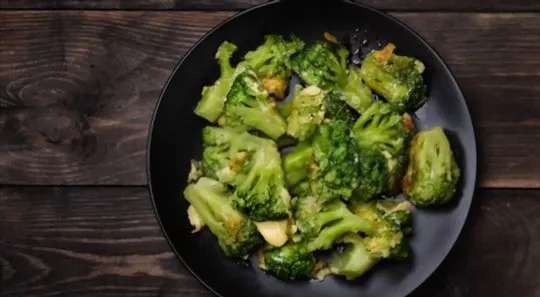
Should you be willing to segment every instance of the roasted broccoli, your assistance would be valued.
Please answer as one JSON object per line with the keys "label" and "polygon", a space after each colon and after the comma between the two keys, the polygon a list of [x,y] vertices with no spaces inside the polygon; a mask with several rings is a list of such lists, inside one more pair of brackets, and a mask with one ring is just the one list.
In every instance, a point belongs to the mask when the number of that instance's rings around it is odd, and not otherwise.
{"label": "roasted broccoli", "polygon": [[364,244],[364,238],[355,233],[348,233],[341,238],[338,243],[343,244],[343,251],[337,251],[332,254],[329,264],[329,274],[339,275],[343,276],[348,280],[353,280],[363,275],[382,259],[372,255],[366,248]]}
{"label": "roasted broccoli", "polygon": [[269,96],[267,91],[263,88],[261,82],[257,77],[253,70],[247,68],[242,73],[238,74],[233,83],[227,96],[227,100],[225,104],[224,112],[217,122],[222,126],[232,127],[238,130],[259,131],[274,139],[277,139],[286,132],[287,125],[285,121],[278,112],[276,105]]}
{"label": "roasted broccoli", "polygon": [[[387,159],[388,177],[388,182],[387,193],[394,194],[398,192],[400,188],[400,182],[404,174],[407,161],[407,150],[410,139],[413,132],[413,124],[412,119],[409,114],[398,112],[392,105],[378,101],[372,104],[358,119],[354,124],[353,129],[353,136],[361,150],[371,150],[376,151],[371,156],[376,158],[376,152],[381,154]],[[375,163],[379,161],[372,161]]]}
{"label": "roasted broccoli", "polygon": [[349,52],[343,45],[327,41],[318,41],[312,45],[303,49],[292,61],[292,69],[306,85],[315,85],[326,90],[337,87],[342,88],[347,85],[347,72],[346,65]]}
{"label": "roasted broccoli", "polygon": [[204,86],[202,90],[202,98],[198,103],[194,111],[195,114],[206,119],[211,122],[215,122],[222,113],[229,91],[237,73],[237,71],[231,66],[230,61],[231,58],[238,48],[235,44],[226,41],[221,44],[216,53],[215,57],[219,62],[221,74],[219,79],[216,80],[212,86]]}
{"label": "roasted broccoli", "polygon": [[244,60],[256,73],[261,79],[263,87],[273,96],[279,99],[284,98],[291,75],[291,66],[290,60],[291,56],[298,52],[304,47],[305,43],[297,37],[292,36],[290,41],[286,40],[282,35],[266,35],[264,43],[259,46],[254,50],[249,52],[245,55]]}
{"label": "roasted broccoli", "polygon": [[341,121],[345,122],[348,126],[352,126],[354,121],[355,113],[353,109],[343,100],[342,95],[339,91],[329,91],[326,95],[323,101],[323,106],[325,111],[324,114],[325,119],[333,121]]}
{"label": "roasted broccoli", "polygon": [[460,169],[457,164],[449,141],[443,129],[439,125],[430,129],[422,131],[416,134],[412,141],[409,157],[409,164],[402,185],[405,194],[412,203],[420,207],[437,206],[447,203],[453,198],[460,175]]}
{"label": "roasted broccoli", "polygon": [[200,177],[196,183],[189,184],[184,190],[184,196],[194,208],[204,223],[217,238],[219,244],[225,255],[233,257],[245,257],[263,241],[257,230],[256,226],[252,221],[231,205],[230,194],[226,186],[218,181],[205,177]]}
{"label": "roasted broccoli", "polygon": [[312,196],[295,197],[293,209],[293,215],[299,230],[301,238],[307,242],[308,249],[312,251],[319,250],[327,250],[342,236],[348,232],[372,234],[373,230],[369,221],[351,212],[345,203],[338,199],[327,203],[322,203]]}
{"label": "roasted broccoli", "polygon": [[411,232],[412,216],[412,207],[411,202],[386,199],[386,200],[371,201],[367,203],[354,203],[351,208],[354,213],[368,222],[373,232],[365,237],[363,241],[366,248],[371,255],[376,258],[406,259],[409,255],[409,245],[406,236]]}
{"label": "roasted broccoli", "polygon": [[358,186],[355,190],[352,198],[351,199],[357,202],[365,202],[382,195],[388,190],[389,178],[388,163],[383,154],[378,151],[370,149],[359,149],[359,167],[358,165],[359,182]]}
{"label": "roasted broccoli", "polygon": [[372,103],[372,92],[370,88],[363,83],[360,73],[360,68],[351,64],[348,68],[348,73],[347,84],[339,92],[343,101],[345,101],[348,105],[359,113],[363,113]]}
{"label": "roasted broccoli", "polygon": [[324,119],[325,111],[323,107],[323,100],[325,97],[326,92],[314,85],[303,88],[299,85],[296,85],[294,89],[294,95],[292,99],[292,104],[290,112],[287,118],[287,134],[302,141],[312,136]]}
{"label": "roasted broccoli", "polygon": [[422,74],[425,67],[423,63],[417,59],[410,57],[398,55],[394,53],[395,45],[389,43],[383,49],[373,51],[363,60],[360,71],[362,79],[370,88],[383,97],[390,103],[404,111],[408,111],[413,112],[423,105],[427,98],[426,94],[427,89],[424,83]]}
{"label": "roasted broccoli", "polygon": [[283,220],[290,217],[290,195],[287,190],[285,180],[284,173],[281,166],[281,157],[274,142],[272,145],[259,148],[253,154],[249,162],[250,168],[242,182],[237,185],[232,200],[232,204],[255,221],[269,221]]}
{"label": "roasted broccoli", "polygon": [[312,252],[307,247],[305,243],[301,242],[296,243],[290,242],[279,248],[269,246],[259,251],[259,267],[273,275],[281,279],[285,279],[294,280],[294,279],[310,277],[314,270],[316,263],[316,259]]}

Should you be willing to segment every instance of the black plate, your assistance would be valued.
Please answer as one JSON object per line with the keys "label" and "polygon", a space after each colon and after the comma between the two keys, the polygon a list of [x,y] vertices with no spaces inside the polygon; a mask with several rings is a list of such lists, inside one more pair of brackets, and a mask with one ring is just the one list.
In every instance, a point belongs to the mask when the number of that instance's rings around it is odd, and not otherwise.
{"label": "black plate", "polygon": [[[154,206],[162,228],[175,252],[189,270],[214,293],[226,297],[254,296],[261,297],[327,296],[404,297],[428,278],[445,258],[457,239],[466,219],[474,192],[476,175],[476,148],[474,130],[464,98],[450,71],[438,55],[422,38],[396,19],[366,6],[345,2],[331,1],[316,4],[299,1],[287,1],[264,4],[236,15],[220,25],[201,39],[181,61],[168,82],[155,112],[150,134],[148,160],[148,175]],[[256,47],[267,33],[295,34],[307,41],[320,39],[324,30],[345,39],[353,28],[359,28],[362,34],[366,29],[372,47],[377,47],[377,41],[383,42],[390,41],[396,44],[398,53],[417,57],[425,63],[429,97],[428,102],[416,114],[419,127],[424,128],[441,125],[448,133],[462,171],[462,177],[455,204],[440,210],[416,210],[414,218],[414,234],[412,241],[414,256],[410,262],[380,264],[369,274],[356,281],[349,282],[337,277],[330,277],[322,282],[284,282],[266,274],[248,263],[237,263],[223,256],[213,236],[207,230],[193,235],[185,212],[188,205],[182,195],[190,167],[190,159],[201,157],[201,128],[208,123],[194,115],[193,110],[200,97],[202,86],[213,82],[219,75],[218,66],[214,59],[214,54],[221,41],[228,40],[238,45],[242,53]]]}

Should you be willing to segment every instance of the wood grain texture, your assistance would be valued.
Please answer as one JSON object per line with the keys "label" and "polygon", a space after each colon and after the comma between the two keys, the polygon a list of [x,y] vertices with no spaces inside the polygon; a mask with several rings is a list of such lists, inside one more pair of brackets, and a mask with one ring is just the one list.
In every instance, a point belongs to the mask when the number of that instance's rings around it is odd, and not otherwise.
{"label": "wood grain texture", "polygon": [[[212,27],[233,13],[227,12],[109,12],[99,11],[11,12],[0,12],[1,27],[0,58],[0,138],[7,140],[0,143],[0,184],[36,184],[77,185],[104,184],[145,185],[145,167],[146,139],[150,117],[162,87],[174,66],[191,45]],[[503,14],[411,13],[395,13],[395,15],[421,33],[445,58],[462,87],[474,118],[479,142],[480,185],[491,187],[540,187],[540,84],[540,60],[531,58],[540,55],[540,13]]]}
{"label": "wood grain texture", "polygon": [[[19,187],[0,189],[0,235],[0,256],[1,270],[0,297],[29,296],[174,296],[211,297],[210,293],[192,277],[174,256],[159,229],[145,188],[88,188],[84,187],[68,188],[32,188]],[[460,240],[440,269],[410,297],[478,297],[539,296],[540,292],[540,218],[537,214],[540,210],[540,190],[480,190],[476,195],[471,214]]]}
{"label": "wood grain texture", "polygon": [[[91,1],[79,0],[52,0],[48,1],[32,0],[0,0],[0,8],[11,9],[53,9],[57,8],[64,9],[128,9],[132,10],[149,9],[161,10],[176,9],[203,10],[237,10],[249,8],[259,4],[268,2],[271,0],[133,0],[129,1],[123,0],[95,0]],[[500,0],[479,0],[475,1],[459,0],[442,1],[436,0],[357,0],[355,1],[370,5],[379,9],[399,11],[434,11],[438,10],[453,11],[540,11],[540,2],[533,0],[520,0],[516,1]]]}

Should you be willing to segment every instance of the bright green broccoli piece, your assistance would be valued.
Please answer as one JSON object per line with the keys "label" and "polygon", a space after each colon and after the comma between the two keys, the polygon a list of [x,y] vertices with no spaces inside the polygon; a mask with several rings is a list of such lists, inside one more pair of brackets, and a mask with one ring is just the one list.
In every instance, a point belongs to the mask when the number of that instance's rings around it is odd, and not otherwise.
{"label": "bright green broccoli piece", "polygon": [[300,85],[296,85],[294,89],[294,95],[292,99],[292,104],[290,112],[287,118],[287,134],[301,141],[305,140],[312,136],[324,119],[325,111],[323,107],[323,102],[326,92],[316,86],[309,86],[303,89]]}
{"label": "bright green broccoli piece", "polygon": [[219,61],[221,75],[212,86],[204,86],[202,92],[202,98],[198,103],[194,111],[195,114],[211,122],[215,122],[222,113],[230,88],[237,73],[230,63],[231,58],[238,48],[235,44],[226,41],[221,44],[216,53],[215,58]]}
{"label": "bright green broccoli piece", "polygon": [[367,55],[362,64],[360,70],[362,79],[370,88],[383,97],[390,103],[402,110],[413,112],[423,105],[427,99],[426,93],[428,89],[424,83],[422,74],[425,67],[423,63],[415,58],[404,56],[399,56],[394,53],[395,46],[390,43],[380,50],[373,51]]}
{"label": "bright green broccoli piece", "polygon": [[261,82],[252,70],[248,69],[237,75],[232,85],[228,94],[223,115],[219,118],[218,123],[222,126],[231,127],[238,130],[249,131],[259,131],[267,135],[273,139],[277,139],[286,132],[287,125],[285,121],[278,112],[275,102],[269,97],[268,93],[262,86]]}
{"label": "bright green broccoli piece", "polygon": [[449,202],[453,197],[456,191],[456,187],[460,177],[460,169],[457,164],[449,141],[443,129],[439,125],[428,130],[422,131],[416,134],[412,141],[409,157],[409,164],[402,185],[405,194],[412,203],[419,207],[438,206]]}
{"label": "bright green broccoli piece", "polygon": [[269,145],[257,149],[252,155],[249,161],[250,168],[242,182],[237,185],[232,200],[233,205],[252,219],[256,221],[274,221],[287,219],[291,216],[290,203],[291,198],[287,189],[283,170],[281,166],[281,157],[277,148],[274,142],[269,141]]}
{"label": "bright green broccoli piece", "polygon": [[254,50],[247,53],[244,58],[245,62],[253,69],[260,78],[264,88],[268,91],[270,95],[274,96],[279,99],[284,98],[291,75],[291,66],[290,60],[291,56],[303,49],[305,44],[302,40],[292,35],[290,41],[286,40],[282,35],[266,35],[264,43],[259,46]]}
{"label": "bright green broccoli piece", "polygon": [[292,61],[292,69],[306,85],[315,85],[326,90],[337,87],[344,87],[347,83],[347,71],[346,67],[347,59],[349,54],[347,49],[343,45],[327,41],[318,41],[312,45],[303,49]]}
{"label": "bright green broccoli piece", "polygon": [[310,186],[313,193],[316,197],[322,201],[328,201],[333,199],[342,198],[347,200],[351,197],[353,192],[359,186],[359,177],[358,170],[359,162],[358,149],[354,141],[351,137],[351,133],[350,129],[346,123],[342,121],[330,121],[321,125],[318,130],[313,139],[312,145],[313,149],[313,161],[310,167]]}
{"label": "bright green broccoli piece", "polygon": [[330,274],[339,275],[343,276],[348,280],[353,280],[363,275],[367,272],[379,262],[381,258],[374,257],[366,248],[364,244],[364,239],[359,235],[355,233],[348,233],[338,242],[344,245],[343,251],[333,253],[329,264]]}
{"label": "bright green broccoli piece", "polygon": [[285,178],[289,187],[293,187],[303,181],[307,181],[309,176],[309,168],[312,161],[313,148],[310,143],[306,142],[301,142],[285,155],[282,159],[282,163],[283,169],[285,173]]}
{"label": "bright green broccoli piece", "polygon": [[303,242],[296,243],[290,242],[280,247],[273,247],[269,246],[261,251],[259,254],[259,266],[260,268],[281,279],[287,279],[291,280],[308,277],[312,276],[317,261],[313,253],[307,247]]}
{"label": "bright green broccoli piece", "polygon": [[346,102],[348,105],[359,113],[363,113],[373,102],[372,97],[372,92],[370,88],[363,83],[360,73],[360,68],[353,65],[348,66],[348,76],[347,83],[340,92],[342,100]]}
{"label": "bright green broccoli piece", "polygon": [[408,144],[411,138],[413,131],[413,121],[409,114],[399,112],[392,106],[387,103],[376,101],[358,118],[353,127],[353,136],[361,150],[372,150],[381,154],[386,158],[388,171],[388,193],[393,194],[399,192],[400,186],[400,182],[404,174],[406,165]]}
{"label": "bright green broccoli piece", "polygon": [[221,182],[235,186],[242,182],[245,178],[250,168],[250,160],[257,149],[267,147],[271,147],[275,144],[271,140],[253,135],[246,132],[242,132],[229,128],[225,128],[213,126],[208,126],[203,129],[203,147],[202,172],[204,176],[219,180]]}
{"label": "bright green broccoli piece", "polygon": [[302,239],[307,241],[308,249],[312,251],[319,250],[326,250],[332,247],[335,242],[345,234],[351,232],[355,233],[362,232],[370,235],[373,231],[369,221],[351,212],[345,203],[338,199],[327,203],[322,203],[316,198],[312,196],[304,196],[295,198],[293,209],[293,216],[300,232]]}
{"label": "bright green broccoli piece", "polygon": [[355,203],[351,208],[354,213],[368,222],[374,233],[366,235],[363,241],[366,248],[373,257],[378,258],[404,259],[408,257],[410,251],[408,241],[406,237],[411,232],[412,214],[412,206],[410,202],[385,199],[387,200],[377,200],[366,203]]}
{"label": "bright green broccoli piece", "polygon": [[200,177],[196,183],[189,184],[184,191],[184,196],[194,208],[204,223],[217,238],[219,244],[225,255],[233,257],[245,257],[255,248],[263,242],[263,241],[254,223],[231,205],[230,200],[230,193],[225,185],[215,180],[205,177]]}

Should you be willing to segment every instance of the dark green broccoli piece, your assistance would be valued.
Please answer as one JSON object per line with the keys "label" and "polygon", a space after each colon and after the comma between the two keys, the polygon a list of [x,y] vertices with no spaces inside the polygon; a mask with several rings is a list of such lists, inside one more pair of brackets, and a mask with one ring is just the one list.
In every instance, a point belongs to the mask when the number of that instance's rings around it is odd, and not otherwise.
{"label": "dark green broccoli piece", "polygon": [[364,244],[364,239],[359,235],[355,233],[348,233],[338,242],[344,245],[343,251],[339,252],[334,252],[329,263],[329,273],[331,274],[344,276],[348,280],[353,280],[363,275],[367,272],[379,262],[381,258],[374,257],[366,248]]}
{"label": "dark green broccoli piece", "polygon": [[347,125],[352,126],[354,117],[354,112],[344,100],[342,100],[342,95],[337,91],[328,92],[323,102],[323,106],[325,110],[324,117],[329,120],[336,121],[344,121]]}
{"label": "dark green broccoli piece", "polygon": [[236,74],[235,70],[230,63],[230,59],[237,50],[237,46],[232,43],[226,41],[221,44],[216,53],[215,57],[218,61],[220,65],[220,69],[221,73],[220,78],[215,81],[213,85],[209,86],[204,86],[202,92],[202,98],[198,103],[194,111],[195,114],[206,119],[211,122],[215,122],[222,113],[228,94]]}
{"label": "dark green broccoli piece", "polygon": [[309,86],[303,89],[300,85],[296,85],[294,89],[294,94],[291,107],[290,112],[287,118],[287,134],[301,141],[305,140],[312,136],[324,119],[325,114],[325,110],[323,107],[323,102],[326,92],[316,86]]}
{"label": "dark green broccoli piece", "polygon": [[203,148],[202,171],[204,176],[219,180],[221,182],[235,186],[244,180],[246,175],[249,171],[250,167],[249,161],[256,150],[262,147],[271,147],[274,145],[272,141],[268,139],[255,136],[245,132],[240,132],[232,129],[212,126],[208,126],[203,129]]}
{"label": "dark green broccoli piece", "polygon": [[386,158],[378,151],[370,149],[359,149],[359,165],[358,169],[359,173],[359,186],[354,192],[353,196],[351,199],[357,202],[365,202],[381,195],[388,189],[389,177],[387,162]]}
{"label": "dark green broccoli piece", "polygon": [[306,85],[315,85],[326,90],[337,87],[341,88],[347,85],[347,76],[346,65],[349,52],[343,45],[327,41],[318,41],[312,45],[303,49],[292,61],[292,69]]}
{"label": "dark green broccoli piece", "polygon": [[313,196],[295,197],[293,209],[293,216],[300,232],[302,239],[308,242],[308,249],[312,251],[319,250],[327,250],[343,235],[350,232],[356,233],[361,232],[371,235],[373,231],[369,221],[351,212],[345,203],[338,199],[327,203],[322,203]]}
{"label": "dark green broccoli piece", "polygon": [[387,103],[376,101],[358,118],[353,127],[353,136],[361,150],[373,150],[383,155],[387,159],[388,175],[388,189],[389,194],[394,194],[400,191],[400,182],[404,174],[407,161],[407,151],[409,142],[414,129],[412,119],[409,114],[399,112],[392,106]]}
{"label": "dark green broccoli piece", "polygon": [[261,251],[259,254],[259,267],[273,275],[281,279],[287,279],[292,280],[300,278],[304,278],[312,276],[317,261],[314,255],[307,247],[305,243],[301,242],[296,243],[290,242],[280,247],[273,247],[269,246]]}
{"label": "dark green broccoli piece", "polygon": [[278,112],[275,102],[269,97],[268,93],[262,86],[261,82],[252,70],[248,69],[237,75],[232,85],[228,94],[223,115],[219,118],[218,123],[222,126],[232,127],[239,130],[255,131],[259,131],[276,140],[285,133],[287,126],[285,121]]}
{"label": "dark green broccoli piece", "polygon": [[281,164],[281,157],[274,142],[267,146],[261,147],[256,150],[249,161],[250,168],[242,182],[237,185],[232,200],[233,205],[251,218],[256,221],[273,221],[286,219],[290,217],[290,195],[287,191],[284,174]]}
{"label": "dark green broccoli piece", "polygon": [[266,35],[264,43],[259,46],[254,50],[249,52],[245,55],[244,60],[256,73],[260,78],[265,89],[273,96],[280,99],[284,98],[291,75],[291,66],[290,60],[291,56],[303,49],[305,44],[302,40],[292,35],[290,41],[286,40],[282,35]]}
{"label": "dark green broccoli piece", "polygon": [[387,100],[388,102],[402,110],[413,112],[423,105],[427,99],[426,93],[428,89],[424,83],[422,74],[425,67],[423,63],[415,58],[397,55],[393,53],[395,48],[394,44],[389,43],[383,49],[374,51],[367,55],[362,64],[360,72],[363,80],[368,86]]}
{"label": "dark green broccoli piece", "polygon": [[460,176],[460,169],[457,164],[449,141],[443,129],[439,125],[428,130],[422,131],[416,134],[412,141],[409,157],[409,163],[405,177],[403,179],[402,186],[405,194],[412,203],[419,207],[438,206],[449,202],[454,196]]}
{"label": "dark green broccoli piece", "polygon": [[412,206],[410,202],[406,201],[388,200],[378,200],[365,203],[356,203],[351,206],[352,211],[360,217],[369,222],[370,227],[373,231],[372,234],[368,234],[364,239],[364,244],[369,253],[374,257],[381,258],[404,259],[408,257],[410,251],[408,241],[406,237],[411,232],[412,214]]}
{"label": "dark green broccoli piece", "polygon": [[346,102],[348,105],[359,113],[363,113],[373,102],[372,97],[372,92],[370,88],[363,83],[360,73],[360,68],[353,65],[348,66],[348,76],[347,83],[340,92],[342,100]]}
{"label": "dark green broccoli piece", "polygon": [[233,257],[245,257],[255,248],[263,242],[254,223],[231,205],[230,200],[230,193],[225,185],[215,180],[205,177],[200,177],[196,183],[189,184],[184,190],[184,196],[194,208],[204,223],[217,238],[219,244],[225,255]]}

